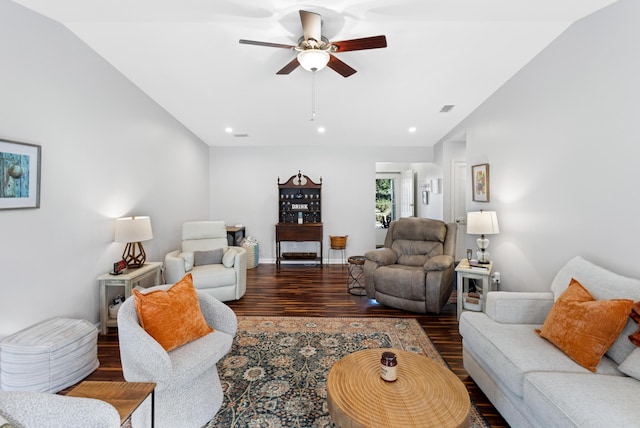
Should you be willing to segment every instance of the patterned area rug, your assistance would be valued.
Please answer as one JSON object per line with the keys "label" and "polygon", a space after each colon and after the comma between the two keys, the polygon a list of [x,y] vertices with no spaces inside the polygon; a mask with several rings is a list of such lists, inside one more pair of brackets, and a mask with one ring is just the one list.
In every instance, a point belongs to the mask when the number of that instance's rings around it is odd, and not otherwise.
{"label": "patterned area rug", "polygon": [[[206,428],[221,427],[295,427],[334,428],[327,408],[326,391],[326,380],[329,370],[336,361],[349,354],[363,349],[392,347],[422,354],[445,365],[444,361],[416,319],[384,318],[328,318],[306,317],[267,317],[239,316],[238,321],[238,331],[231,350],[218,364],[219,373],[225,395],[222,407],[214,419],[207,424]],[[475,428],[490,427],[472,402],[471,415],[471,426]]]}

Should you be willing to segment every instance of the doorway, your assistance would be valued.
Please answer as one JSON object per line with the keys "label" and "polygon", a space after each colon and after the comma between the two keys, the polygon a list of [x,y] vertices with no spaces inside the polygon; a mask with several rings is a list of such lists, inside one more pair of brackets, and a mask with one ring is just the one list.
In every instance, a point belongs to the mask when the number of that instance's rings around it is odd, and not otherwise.
{"label": "doorway", "polygon": [[461,260],[466,258],[466,194],[467,172],[467,163],[463,161],[453,161],[452,166],[452,186],[453,194],[451,200],[452,201],[451,210],[454,220],[458,226],[456,249],[456,260]]}
{"label": "doorway", "polygon": [[[439,188],[434,192],[430,185],[435,181],[441,183],[443,178],[443,170],[441,166],[430,162],[410,162],[406,163],[390,162],[376,162],[375,179],[391,179],[395,181],[391,187],[394,197],[392,208],[391,221],[404,217],[417,217],[443,220],[444,210],[445,192]],[[377,211],[376,213],[375,232],[376,246],[383,246],[387,230],[379,219]],[[422,194],[426,191],[430,192],[426,198],[422,198]],[[376,200],[376,212],[378,209],[378,204]]]}
{"label": "doorway", "polygon": [[397,209],[399,190],[401,178],[400,173],[376,173],[375,229],[376,248],[381,248],[384,244],[387,230],[391,221],[397,220]]}

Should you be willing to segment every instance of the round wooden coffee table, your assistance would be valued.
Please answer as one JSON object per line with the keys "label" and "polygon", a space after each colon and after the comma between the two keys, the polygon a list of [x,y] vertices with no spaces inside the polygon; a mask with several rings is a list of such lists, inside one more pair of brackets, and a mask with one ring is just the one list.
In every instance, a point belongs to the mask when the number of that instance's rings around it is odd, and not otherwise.
{"label": "round wooden coffee table", "polygon": [[[328,375],[327,382],[328,406],[330,414],[337,427],[342,428],[369,427],[470,427],[470,398],[465,386],[447,367],[424,356],[406,351],[394,349],[369,349],[350,354],[334,364]],[[393,382],[386,382],[380,378],[380,364],[381,354],[385,351],[394,352],[397,356],[397,380]]]}

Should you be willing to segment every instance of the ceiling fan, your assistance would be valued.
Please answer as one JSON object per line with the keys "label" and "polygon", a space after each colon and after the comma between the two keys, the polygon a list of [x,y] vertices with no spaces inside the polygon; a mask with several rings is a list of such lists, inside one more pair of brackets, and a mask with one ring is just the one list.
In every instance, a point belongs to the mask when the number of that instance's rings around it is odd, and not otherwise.
{"label": "ceiling fan", "polygon": [[299,66],[310,71],[318,71],[327,66],[347,78],[357,71],[333,55],[334,53],[387,47],[386,39],[384,35],[334,42],[330,42],[321,34],[322,18],[320,14],[301,10],[299,11],[303,32],[303,36],[299,38],[298,46],[240,39],[238,43],[289,49],[298,51],[297,56],[275,74],[284,75],[289,74]]}

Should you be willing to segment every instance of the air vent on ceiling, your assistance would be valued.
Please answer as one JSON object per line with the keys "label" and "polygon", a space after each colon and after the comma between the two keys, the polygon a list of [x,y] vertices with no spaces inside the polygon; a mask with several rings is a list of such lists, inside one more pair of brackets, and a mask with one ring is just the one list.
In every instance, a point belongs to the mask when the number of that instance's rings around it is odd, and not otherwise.
{"label": "air vent on ceiling", "polygon": [[249,134],[245,133],[237,133],[232,135],[235,137],[238,138],[246,137],[249,137]]}
{"label": "air vent on ceiling", "polygon": [[441,108],[440,112],[445,113],[447,113],[451,111],[454,107],[454,105],[445,105]]}

